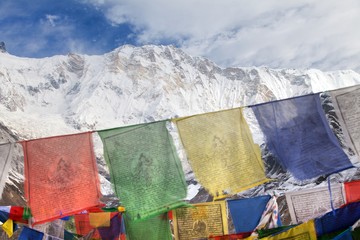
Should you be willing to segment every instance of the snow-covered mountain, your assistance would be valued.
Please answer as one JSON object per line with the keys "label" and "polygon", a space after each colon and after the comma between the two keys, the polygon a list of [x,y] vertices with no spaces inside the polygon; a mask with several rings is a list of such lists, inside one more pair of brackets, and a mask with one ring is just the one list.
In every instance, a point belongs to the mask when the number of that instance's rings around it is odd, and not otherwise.
{"label": "snow-covered mountain", "polygon": [[[151,46],[135,47],[126,45],[106,54],[93,56],[73,54],[37,59],[16,57],[6,52],[4,45],[0,53],[0,130],[1,142],[52,136],[90,130],[97,130],[196,114],[264,102],[360,84],[360,74],[351,70],[324,72],[313,69],[302,70],[292,69],[270,69],[266,67],[221,68],[207,59],[190,56],[181,50],[171,46]],[[3,197],[7,201],[16,201],[10,195],[21,194],[22,175],[23,173],[21,159],[18,154],[17,160],[13,161],[9,182]],[[103,177],[104,191],[111,185]],[[106,176],[106,165],[99,169]]]}

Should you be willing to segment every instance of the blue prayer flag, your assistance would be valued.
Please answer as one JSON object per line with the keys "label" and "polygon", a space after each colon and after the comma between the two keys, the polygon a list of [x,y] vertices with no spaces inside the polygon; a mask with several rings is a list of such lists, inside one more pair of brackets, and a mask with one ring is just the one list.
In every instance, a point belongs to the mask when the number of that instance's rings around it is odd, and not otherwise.
{"label": "blue prayer flag", "polygon": [[19,240],[42,240],[44,235],[44,233],[38,231],[24,226],[22,231],[19,237]]}
{"label": "blue prayer flag", "polygon": [[228,206],[236,232],[236,233],[251,232],[256,228],[263,213],[265,209],[267,202],[272,198],[268,195],[264,195],[266,196],[262,196],[251,198],[249,198],[230,200],[227,201]]}
{"label": "blue prayer flag", "polygon": [[259,124],[266,138],[266,142],[271,152],[277,156],[277,159],[283,168],[290,172],[294,177],[300,180],[308,179],[341,171],[353,167],[347,156],[342,149],[334,134],[330,128],[323,110],[321,106],[320,99],[318,95],[313,94],[304,96],[257,105],[252,107]]}
{"label": "blue prayer flag", "polygon": [[347,228],[351,226],[360,219],[360,202],[356,202],[344,206],[340,208],[333,211],[327,213],[323,216],[319,218],[315,219],[315,225],[317,236],[319,236]]}

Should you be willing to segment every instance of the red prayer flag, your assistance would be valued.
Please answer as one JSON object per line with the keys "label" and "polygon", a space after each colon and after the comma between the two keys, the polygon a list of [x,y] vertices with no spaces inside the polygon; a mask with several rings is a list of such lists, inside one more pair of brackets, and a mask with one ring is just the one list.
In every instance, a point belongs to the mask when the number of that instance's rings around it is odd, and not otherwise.
{"label": "red prayer flag", "polygon": [[360,199],[360,180],[357,181],[347,182],[344,183],[344,185],[346,197],[346,203],[350,203],[359,201]]}
{"label": "red prayer flag", "polygon": [[93,151],[92,136],[89,132],[85,133],[45,138],[21,142],[24,153],[25,177],[25,196],[32,213],[33,219],[33,224],[38,224],[78,213],[86,209],[100,204],[100,187],[97,168]]}
{"label": "red prayer flag", "polygon": [[251,234],[251,232],[248,232],[244,233],[232,234],[220,236],[211,236],[210,235],[209,240],[235,240],[244,239],[250,236]]}

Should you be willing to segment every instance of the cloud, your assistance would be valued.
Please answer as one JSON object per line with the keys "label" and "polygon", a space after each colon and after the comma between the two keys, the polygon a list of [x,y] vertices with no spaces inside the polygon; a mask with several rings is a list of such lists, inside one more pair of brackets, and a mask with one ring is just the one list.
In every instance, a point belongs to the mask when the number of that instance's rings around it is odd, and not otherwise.
{"label": "cloud", "polygon": [[114,25],[128,23],[132,25],[136,34],[136,40],[138,44],[158,43],[171,42],[193,55],[206,57],[223,66],[259,66],[264,65],[276,68],[319,68],[323,70],[350,69],[360,70],[360,32],[357,25],[360,20],[360,2],[356,0],[346,0],[342,1],[334,0],[319,1],[305,0],[266,0],[255,0],[251,1],[243,0],[184,0],[180,1],[158,0],[122,0],[82,0],[103,11],[109,21]]}
{"label": "cloud", "polygon": [[60,16],[48,14],[46,14],[45,17],[49,24],[53,27],[57,26],[56,25],[56,23],[60,18]]}

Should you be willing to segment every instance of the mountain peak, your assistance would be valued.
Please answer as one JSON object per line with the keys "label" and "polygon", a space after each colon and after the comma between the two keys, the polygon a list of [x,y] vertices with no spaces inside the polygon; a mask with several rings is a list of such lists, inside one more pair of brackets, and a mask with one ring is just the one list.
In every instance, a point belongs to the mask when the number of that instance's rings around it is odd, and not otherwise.
{"label": "mountain peak", "polygon": [[8,52],[6,50],[5,44],[2,40],[0,43],[0,52],[4,53]]}

